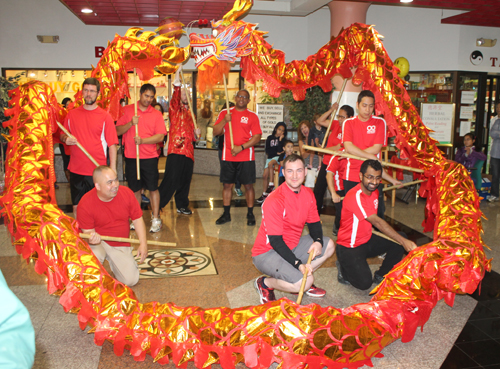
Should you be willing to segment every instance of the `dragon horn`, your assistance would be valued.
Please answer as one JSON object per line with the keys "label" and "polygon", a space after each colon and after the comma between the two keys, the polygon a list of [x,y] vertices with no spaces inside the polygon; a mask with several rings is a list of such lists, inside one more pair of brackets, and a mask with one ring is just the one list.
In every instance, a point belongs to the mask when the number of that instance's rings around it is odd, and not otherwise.
{"label": "dragon horn", "polygon": [[232,9],[227,13],[224,15],[222,25],[227,26],[229,25],[245,13],[251,8],[253,4],[253,0],[236,0],[234,4]]}

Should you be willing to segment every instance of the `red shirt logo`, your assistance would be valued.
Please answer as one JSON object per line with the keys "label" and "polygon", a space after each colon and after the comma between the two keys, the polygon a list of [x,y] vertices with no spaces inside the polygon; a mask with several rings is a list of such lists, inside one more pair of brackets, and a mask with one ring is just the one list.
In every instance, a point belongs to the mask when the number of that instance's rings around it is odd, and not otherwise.
{"label": "red shirt logo", "polygon": [[249,118],[244,116],[242,117],[241,118],[241,123],[248,124]]}
{"label": "red shirt logo", "polygon": [[374,125],[370,126],[367,126],[367,134],[375,134],[376,130],[376,126]]}
{"label": "red shirt logo", "polygon": [[375,209],[378,209],[378,199],[375,199],[374,201],[374,205]]}

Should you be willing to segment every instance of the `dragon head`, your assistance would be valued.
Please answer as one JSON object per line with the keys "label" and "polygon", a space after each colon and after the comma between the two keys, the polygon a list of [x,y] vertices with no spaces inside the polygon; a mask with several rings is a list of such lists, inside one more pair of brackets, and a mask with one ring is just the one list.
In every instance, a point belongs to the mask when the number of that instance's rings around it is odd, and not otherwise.
{"label": "dragon head", "polygon": [[192,54],[194,57],[196,67],[200,70],[205,70],[209,67],[212,67],[220,61],[234,62],[239,57],[249,55],[252,49],[247,47],[252,33],[256,25],[251,24],[241,21],[237,21],[228,26],[224,25],[224,20],[220,20],[216,22],[212,22],[213,35],[206,35],[191,33],[189,36],[192,49]]}

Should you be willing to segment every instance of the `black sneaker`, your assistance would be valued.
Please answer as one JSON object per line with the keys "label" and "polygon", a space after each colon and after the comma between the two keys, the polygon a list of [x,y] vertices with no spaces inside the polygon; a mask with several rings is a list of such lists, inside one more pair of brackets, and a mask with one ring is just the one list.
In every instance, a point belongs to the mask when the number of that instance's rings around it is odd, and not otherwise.
{"label": "black sneaker", "polygon": [[177,209],[177,213],[178,213],[186,215],[191,215],[192,213],[192,211],[188,208],[179,208]]}
{"label": "black sneaker", "polygon": [[257,199],[256,200],[257,203],[262,204],[264,202],[268,195],[267,193],[263,193],[262,196]]}
{"label": "black sneaker", "polygon": [[268,302],[275,301],[276,301],[276,299],[274,293],[274,289],[266,288],[263,285],[264,276],[262,276],[255,280],[254,285],[258,293],[259,293],[260,299],[261,304],[264,304]]}
{"label": "black sneaker", "polygon": [[350,282],[344,279],[344,278],[341,271],[341,267],[339,262],[337,259],[336,264],[336,266],[338,270],[338,282],[345,285],[350,285]]}
{"label": "black sneaker", "polygon": [[224,224],[231,221],[231,217],[230,214],[223,213],[221,217],[219,217],[216,221],[216,225],[219,225]]}
{"label": "black sneaker", "polygon": [[384,279],[385,278],[376,272],[374,273],[373,282],[374,284],[378,285],[383,282]]}
{"label": "black sneaker", "polygon": [[256,220],[254,214],[247,214],[247,225],[250,226],[254,226],[256,224]]}

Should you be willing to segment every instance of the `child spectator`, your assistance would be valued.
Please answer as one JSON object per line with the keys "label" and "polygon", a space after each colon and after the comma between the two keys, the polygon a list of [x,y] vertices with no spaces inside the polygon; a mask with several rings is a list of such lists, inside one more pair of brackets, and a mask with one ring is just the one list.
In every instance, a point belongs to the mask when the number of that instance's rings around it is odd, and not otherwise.
{"label": "child spectator", "polygon": [[464,137],[464,144],[465,146],[458,149],[455,157],[455,161],[465,166],[469,170],[473,169],[476,162],[479,161],[486,161],[486,155],[480,151],[476,151],[476,149],[474,145],[475,141],[475,136],[469,132]]}
{"label": "child spectator", "polygon": [[263,203],[267,197],[274,189],[274,184],[273,180],[274,174],[274,168],[278,163],[279,155],[283,153],[283,140],[286,139],[287,129],[284,122],[278,122],[274,128],[272,135],[269,135],[266,140],[265,151],[267,155],[267,158],[263,175],[263,193],[261,197],[257,199],[257,203]]}

